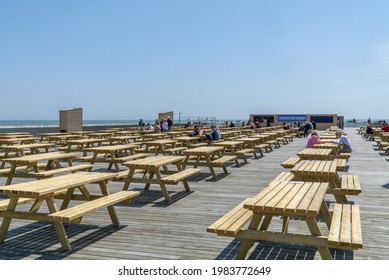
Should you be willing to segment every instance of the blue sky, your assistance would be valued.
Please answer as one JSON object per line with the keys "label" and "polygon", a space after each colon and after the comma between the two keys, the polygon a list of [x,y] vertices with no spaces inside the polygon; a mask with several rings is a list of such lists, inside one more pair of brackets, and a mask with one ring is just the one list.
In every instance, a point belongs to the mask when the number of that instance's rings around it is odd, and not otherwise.
{"label": "blue sky", "polygon": [[320,1],[178,0],[126,0],[105,1],[61,0],[0,0],[0,88],[1,102],[0,119],[58,119],[58,110],[83,106],[85,119],[154,119],[158,113],[171,110],[184,116],[205,116],[221,118],[245,118],[251,113],[336,113],[347,118],[383,118],[389,116],[387,102],[389,83],[389,1]]}

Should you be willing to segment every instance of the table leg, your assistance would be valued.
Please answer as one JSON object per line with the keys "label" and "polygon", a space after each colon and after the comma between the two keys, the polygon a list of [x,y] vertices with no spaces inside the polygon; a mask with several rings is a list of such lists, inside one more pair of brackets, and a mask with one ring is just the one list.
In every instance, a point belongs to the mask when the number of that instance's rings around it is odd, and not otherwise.
{"label": "table leg", "polygon": [[[129,179],[133,177],[134,176],[135,168],[131,168],[129,171],[129,173],[127,177]],[[130,181],[128,180],[126,181],[125,182],[123,188],[123,190],[128,190],[130,183]]]}
{"label": "table leg", "polygon": [[[71,250],[71,246],[66,233],[63,223],[55,221],[53,221],[54,226],[56,230],[57,234],[58,237],[62,247],[65,250]],[[46,199],[47,206],[48,206],[50,213],[54,213],[58,211],[56,206],[55,201],[53,197],[51,197]]]}
{"label": "table leg", "polygon": [[210,159],[209,155],[205,155],[205,157],[206,163],[209,168],[213,178],[215,179],[216,178],[216,174],[212,165],[211,159]]}
{"label": "table leg", "polygon": [[[7,232],[9,228],[12,218],[6,217],[4,217],[3,220],[0,230],[0,244],[3,244],[5,240]],[[18,197],[11,197],[10,201],[7,208],[7,211],[14,211],[18,203]]]}
{"label": "table leg", "polygon": [[160,171],[158,170],[156,170],[155,173],[156,176],[159,181],[159,184],[166,201],[170,202],[171,200],[167,190],[166,185],[162,182],[161,181],[162,177]]}
{"label": "table leg", "polygon": [[[148,172],[149,176],[148,179],[153,179],[154,175],[155,175],[155,171],[153,170],[149,170],[149,174]],[[148,190],[149,190],[150,185],[151,185],[150,183],[146,183],[145,188],[143,189]]]}
{"label": "table leg", "polygon": [[[113,205],[111,205],[107,207],[108,212],[112,222],[113,226],[118,227],[120,226],[120,222],[115,209]],[[99,183],[100,189],[101,191],[103,196],[108,196],[109,194],[109,193],[106,182],[104,181],[100,181]]]}
{"label": "table leg", "polygon": [[13,176],[15,173],[16,168],[16,164],[13,164],[12,163],[11,168],[7,175],[7,180],[5,185],[10,185],[12,181],[13,177]]}
{"label": "table leg", "polygon": [[[321,236],[322,234],[319,228],[315,219],[315,217],[311,217],[313,218],[306,218],[306,222],[310,231],[313,236]],[[317,246],[317,248],[323,260],[331,260],[332,258],[332,257],[329,251],[328,247],[321,246]]]}
{"label": "table leg", "polygon": [[[184,185],[184,187],[186,191],[186,192],[190,192],[189,184],[188,183],[186,178],[185,177],[182,181]],[[181,164],[182,163],[179,162],[175,163],[176,167],[178,171],[178,172],[183,171],[182,166],[181,168]]]}
{"label": "table leg", "polygon": [[[240,260],[244,260],[245,259],[247,254],[253,243],[254,242],[250,239],[243,239],[241,242],[241,244],[239,250],[237,254],[236,259]],[[260,223],[263,215],[255,213],[253,216],[248,228],[252,230],[257,230]]]}

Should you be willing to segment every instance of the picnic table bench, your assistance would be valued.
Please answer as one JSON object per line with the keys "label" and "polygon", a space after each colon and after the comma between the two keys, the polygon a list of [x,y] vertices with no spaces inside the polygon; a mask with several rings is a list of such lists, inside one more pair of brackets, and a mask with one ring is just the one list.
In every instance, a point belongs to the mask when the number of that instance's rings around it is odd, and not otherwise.
{"label": "picnic table bench", "polygon": [[93,164],[97,162],[104,163],[109,163],[108,169],[111,169],[113,165],[116,171],[120,171],[119,164],[129,160],[146,157],[148,155],[142,154],[135,155],[134,152],[138,145],[132,143],[130,144],[118,145],[114,145],[95,147],[85,148],[84,151],[87,152],[91,152],[94,154],[91,156],[85,156],[80,158],[80,161],[84,161],[89,162]]}
{"label": "picnic table bench", "polygon": [[232,155],[223,155],[222,152],[224,148],[215,146],[207,146],[205,147],[201,147],[185,150],[183,152],[185,155],[185,160],[183,164],[184,168],[188,165],[192,165],[195,167],[200,166],[204,166],[208,167],[211,173],[213,178],[216,178],[216,174],[213,167],[222,167],[224,172],[224,173],[228,173],[227,169],[225,164],[230,161],[235,161],[238,156]]}
{"label": "picnic table bench", "polygon": [[[102,208],[107,208],[112,224],[116,227],[121,226],[114,206],[117,202],[130,201],[140,193],[136,191],[121,191],[116,193],[110,194],[107,187],[107,182],[117,175],[110,173],[91,173],[75,173],[57,177],[0,187],[0,193],[8,195],[11,198],[0,201],[0,215],[3,219],[0,231],[0,244],[4,243],[10,224],[12,219],[20,219],[53,222],[58,237],[63,249],[71,251],[71,247],[63,223],[80,223],[83,216]],[[88,184],[99,184],[101,195],[91,195],[87,187]],[[18,205],[32,202],[32,206],[29,211],[21,210],[15,210]],[[43,202],[46,202],[49,212],[45,213],[38,212]],[[81,200],[85,202],[70,206],[72,200]],[[56,201],[61,194],[62,203],[59,209]],[[75,193],[77,188],[81,194]]]}
{"label": "picnic table bench", "polygon": [[[56,174],[67,172],[72,172],[84,170],[90,170],[92,166],[88,164],[73,165],[73,159],[80,155],[76,153],[50,152],[48,153],[34,154],[25,156],[10,158],[3,159],[1,160],[11,165],[10,169],[5,172],[0,172],[0,176],[4,176],[7,177],[6,185],[10,185],[14,177],[28,178],[32,178],[41,179],[46,177],[50,177]],[[63,166],[60,161],[65,161],[68,166]],[[42,166],[44,166],[44,170],[41,170]]]}
{"label": "picnic table bench", "polygon": [[[317,247],[322,259],[333,259],[328,248],[336,248],[353,250],[363,248],[359,206],[357,205],[336,204],[331,214],[324,199],[329,183],[311,182],[289,182],[281,181],[270,184],[253,198],[246,199],[206,229],[207,231],[218,235],[242,239],[236,259],[244,259],[254,240],[263,240],[286,243],[307,245]],[[290,233],[289,220],[295,218],[299,221],[305,221],[309,230],[309,234],[297,232]],[[281,230],[269,230],[270,222],[279,220],[272,217],[282,216]],[[323,233],[318,224],[317,217],[322,217],[328,230],[328,234]]]}
{"label": "picnic table bench", "polygon": [[[201,170],[197,168],[189,168],[184,170],[182,167],[182,163],[185,157],[181,156],[163,156],[161,155],[122,163],[130,169],[120,173],[121,179],[125,182],[123,188],[124,191],[128,190],[130,183],[140,183],[145,184],[145,189],[148,190],[151,184],[158,184],[160,187],[166,201],[171,201],[169,194],[166,188],[166,185],[176,185],[180,182],[182,182],[186,192],[191,192],[187,180],[188,177],[198,174]],[[142,178],[136,178],[135,174],[142,173]],[[175,170],[169,169],[171,165],[175,166]],[[168,174],[163,178],[162,174]]]}
{"label": "picnic table bench", "polygon": [[302,160],[290,170],[295,175],[294,180],[309,181],[318,182],[328,182],[330,187],[328,191],[329,193],[333,193],[336,200],[339,203],[347,202],[346,195],[359,195],[361,192],[361,187],[358,175],[345,175],[339,176],[337,172],[337,160],[330,161]]}

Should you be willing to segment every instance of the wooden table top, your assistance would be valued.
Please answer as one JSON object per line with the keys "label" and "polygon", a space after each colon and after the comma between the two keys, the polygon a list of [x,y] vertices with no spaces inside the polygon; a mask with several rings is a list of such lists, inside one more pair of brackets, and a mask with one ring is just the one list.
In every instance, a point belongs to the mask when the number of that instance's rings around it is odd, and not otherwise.
{"label": "wooden table top", "polygon": [[174,163],[178,161],[182,161],[186,158],[183,156],[155,156],[146,158],[123,163],[125,165],[130,168],[136,168],[140,169],[150,167],[158,167],[169,164]]}
{"label": "wooden table top", "polygon": [[173,139],[159,139],[161,140],[156,140],[152,141],[144,142],[145,145],[158,145],[173,144],[177,143],[177,140]]}
{"label": "wooden table top", "polygon": [[316,216],[320,213],[320,209],[329,185],[328,183],[312,182],[292,182],[280,182],[276,184],[268,186],[257,195],[244,205],[244,207],[253,211],[266,214],[277,214],[291,216],[297,215]]}
{"label": "wooden table top", "polygon": [[106,140],[104,139],[92,138],[92,139],[90,138],[88,139],[79,139],[69,140],[65,143],[72,145],[78,145],[82,144],[97,143],[103,142]]}
{"label": "wooden table top", "polygon": [[322,149],[310,148],[306,148],[296,154],[302,158],[306,158],[307,159],[310,157],[312,157],[312,159],[327,159],[331,154],[333,150],[331,149]]}
{"label": "wooden table top", "polygon": [[221,151],[225,148],[221,147],[209,146],[205,146],[203,147],[199,147],[191,149],[185,150],[182,152],[185,154],[189,154],[187,155],[194,154],[212,154],[212,153]]}
{"label": "wooden table top", "polygon": [[25,142],[34,142],[39,141],[39,138],[33,137],[22,137],[18,138],[12,138],[0,139],[0,144],[13,144]]}
{"label": "wooden table top", "polygon": [[134,144],[125,144],[121,145],[111,145],[96,147],[85,148],[84,150],[86,151],[95,152],[106,152],[106,153],[123,150],[129,150],[137,148],[138,145]]}
{"label": "wooden table top", "polygon": [[54,144],[52,143],[32,143],[30,144],[24,144],[16,145],[4,146],[0,148],[0,149],[7,150],[21,150],[28,149],[43,148],[54,147]]}
{"label": "wooden table top", "polygon": [[65,190],[69,188],[87,184],[104,180],[108,180],[113,178],[118,175],[114,173],[110,173],[84,172],[79,172],[60,176],[34,181],[25,182],[6,186],[0,187],[0,193],[10,195],[14,195],[26,197],[32,197],[36,198],[41,197],[52,194],[58,191]]}
{"label": "wooden table top", "polygon": [[318,175],[322,175],[327,174],[329,175],[338,173],[337,172],[337,162],[336,160],[332,161],[328,160],[302,160],[294,166],[291,170],[292,173],[300,175],[301,174],[307,174],[311,175],[313,174]]}
{"label": "wooden table top", "polygon": [[79,153],[74,153],[54,152],[48,152],[50,153],[45,153],[33,154],[25,156],[18,157],[12,158],[8,158],[2,159],[2,161],[7,162],[13,164],[11,163],[27,164],[36,162],[44,160],[56,160],[72,158],[79,156]]}
{"label": "wooden table top", "polygon": [[240,146],[244,144],[243,141],[224,141],[222,142],[212,143],[212,146],[218,146],[229,147],[233,147]]}

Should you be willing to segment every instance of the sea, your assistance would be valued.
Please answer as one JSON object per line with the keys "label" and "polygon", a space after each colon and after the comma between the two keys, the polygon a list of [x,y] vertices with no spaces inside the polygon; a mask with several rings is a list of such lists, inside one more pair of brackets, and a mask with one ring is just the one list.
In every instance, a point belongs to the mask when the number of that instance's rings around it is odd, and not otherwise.
{"label": "sea", "polygon": [[[0,120],[0,129],[18,128],[24,128],[55,127],[59,127],[59,120]],[[135,125],[139,123],[139,119],[135,120],[133,119],[131,120],[83,120],[83,126],[93,126],[116,125]],[[367,124],[367,119],[356,119],[356,123],[352,123],[352,119],[345,119],[345,127],[354,127],[363,126]],[[156,120],[150,120],[144,119],[143,121],[146,123],[154,123]],[[223,124],[225,120],[217,120],[216,124],[219,125]],[[373,119],[372,118],[372,122],[381,121],[386,119]],[[240,120],[233,120],[237,124],[242,121],[247,121],[244,119]],[[186,121],[181,120],[182,123],[185,123]],[[204,122],[205,124],[205,120],[198,120]],[[389,122],[389,117],[387,119]]]}

